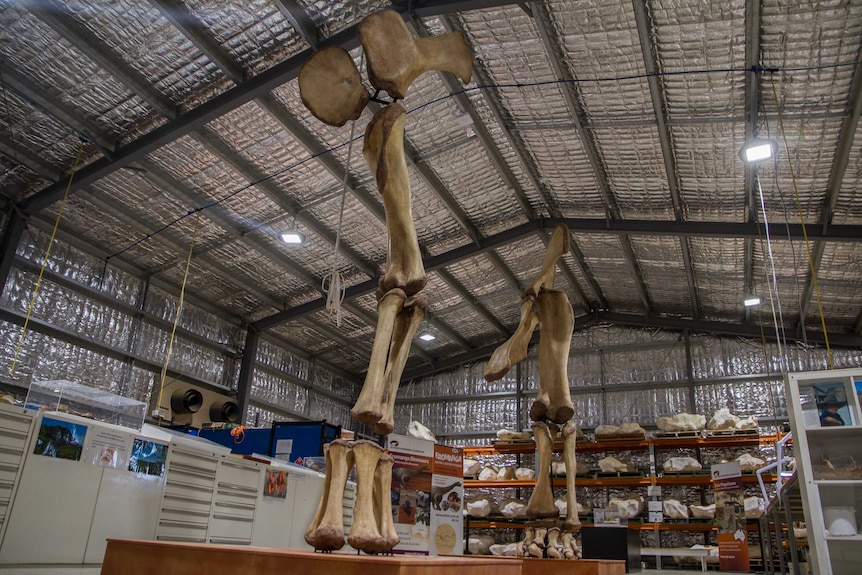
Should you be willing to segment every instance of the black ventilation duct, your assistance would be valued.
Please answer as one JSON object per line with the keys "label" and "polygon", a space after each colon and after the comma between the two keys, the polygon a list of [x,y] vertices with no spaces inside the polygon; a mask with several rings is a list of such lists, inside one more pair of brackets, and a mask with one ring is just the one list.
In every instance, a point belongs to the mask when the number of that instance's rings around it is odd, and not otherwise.
{"label": "black ventilation duct", "polygon": [[216,422],[237,423],[240,419],[240,412],[239,407],[234,401],[225,401],[223,402],[215,402],[211,405],[209,413],[211,422]]}
{"label": "black ventilation duct", "polygon": [[199,411],[203,404],[203,397],[200,391],[193,389],[178,390],[173,393],[171,397],[170,404],[172,412],[178,415],[194,413]]}

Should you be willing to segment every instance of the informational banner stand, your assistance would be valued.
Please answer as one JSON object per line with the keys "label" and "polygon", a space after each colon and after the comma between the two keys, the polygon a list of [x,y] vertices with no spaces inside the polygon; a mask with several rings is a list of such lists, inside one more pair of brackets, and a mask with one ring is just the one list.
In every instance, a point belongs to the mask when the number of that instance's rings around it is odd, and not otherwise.
{"label": "informational banner stand", "polygon": [[401,541],[392,551],[397,554],[436,555],[462,554],[463,526],[463,472],[462,453],[458,448],[437,445],[433,442],[402,435],[393,434],[388,437],[387,448],[394,460],[391,492],[396,531]]}
{"label": "informational banner stand", "polygon": [[721,570],[740,571],[750,571],[746,522],[744,508],[744,496],[741,467],[738,461],[712,465],[711,472],[715,496],[720,568]]}

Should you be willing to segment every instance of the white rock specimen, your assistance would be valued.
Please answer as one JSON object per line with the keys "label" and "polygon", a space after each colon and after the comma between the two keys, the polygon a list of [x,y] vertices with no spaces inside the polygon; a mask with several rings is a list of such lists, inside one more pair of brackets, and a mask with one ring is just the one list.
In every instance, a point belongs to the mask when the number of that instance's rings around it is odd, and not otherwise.
{"label": "white rock specimen", "polygon": [[753,415],[748,417],[742,418],[737,422],[736,429],[742,430],[745,429],[757,429],[759,426],[757,416]]}
{"label": "white rock specimen", "polygon": [[526,504],[520,500],[511,499],[503,502],[499,508],[501,513],[507,518],[524,517],[526,516]]}
{"label": "white rock specimen", "polygon": [[481,469],[481,464],[479,461],[465,458],[463,461],[463,477],[475,477],[480,473]]}
{"label": "white rock specimen", "polygon": [[519,480],[529,480],[535,478],[535,470],[531,468],[520,467],[515,469],[515,478]]}
{"label": "white rock specimen", "polygon": [[498,439],[502,441],[526,441],[532,438],[532,434],[530,431],[525,431],[521,432],[504,429],[499,429],[496,433]]}
{"label": "white rock specimen", "polygon": [[706,427],[710,430],[725,430],[736,429],[736,426],[739,421],[738,417],[730,413],[729,408],[722,408],[715,412]]}
{"label": "white rock specimen", "polygon": [[557,476],[566,476],[566,469],[564,461],[551,461],[551,471],[552,475]]}
{"label": "white rock specimen", "polygon": [[669,457],[663,464],[663,469],[667,472],[681,472],[698,471],[702,469],[702,464],[696,459],[686,456],[681,457]]}
{"label": "white rock specimen", "polygon": [[407,435],[413,437],[430,441],[436,442],[436,436],[425,426],[417,421],[412,421],[408,424],[407,431]]}
{"label": "white rock specimen", "polygon": [[566,499],[561,497],[555,499],[554,503],[558,510],[561,516],[566,516],[567,514],[568,507]]}
{"label": "white rock specimen", "polygon": [[638,423],[634,422],[628,422],[622,423],[619,427],[619,435],[625,437],[646,437],[646,431]]}
{"label": "white rock specimen", "polygon": [[698,431],[703,430],[706,424],[706,416],[698,414],[681,413],[670,417],[659,417],[656,422],[658,429],[668,432],[689,431]]}
{"label": "white rock specimen", "polygon": [[615,437],[619,436],[619,426],[602,424],[595,428],[595,436],[597,439]]}
{"label": "white rock specimen", "polygon": [[480,497],[467,501],[465,508],[468,514],[475,517],[487,517],[491,512],[492,508],[492,504],[489,498],[485,497]]}
{"label": "white rock specimen", "polygon": [[690,505],[689,508],[691,512],[691,517],[698,519],[714,519],[715,515],[715,504],[705,505],[707,506],[697,505]]}
{"label": "white rock specimen", "polygon": [[627,422],[618,426],[614,425],[600,425],[595,430],[595,435],[596,439],[631,438],[643,438],[647,435],[645,431],[638,423],[632,422]]}
{"label": "white rock specimen", "polygon": [[493,481],[497,479],[498,470],[491,466],[485,466],[479,473],[478,479],[482,481]]}
{"label": "white rock specimen", "polygon": [[740,462],[740,466],[742,471],[755,471],[760,468],[766,465],[766,461],[757,457],[753,456],[749,454],[743,454],[735,459]]}
{"label": "white rock specimen", "polygon": [[489,549],[490,553],[495,556],[505,556],[514,557],[516,554],[517,543],[510,543],[506,544],[499,544],[491,545]]}
{"label": "white rock specimen", "polygon": [[515,479],[515,466],[504,466],[499,469],[497,475],[496,479],[500,481],[504,480],[508,480]]}
{"label": "white rock specimen", "polygon": [[612,456],[608,456],[601,459],[597,462],[602,473],[611,473],[635,471],[635,467],[632,462],[624,462]]}
{"label": "white rock specimen", "polygon": [[744,507],[746,519],[757,519],[763,516],[765,512],[765,500],[759,497],[753,496],[744,499]]}
{"label": "white rock specimen", "polygon": [[664,517],[665,516],[672,519],[688,519],[689,514],[686,506],[679,501],[674,499],[665,499],[662,503]]}
{"label": "white rock specimen", "polygon": [[620,517],[624,517],[630,519],[635,517],[643,511],[644,507],[644,498],[638,495],[631,495],[625,499],[614,497],[610,498],[606,511],[618,513]]}
{"label": "white rock specimen", "polygon": [[468,542],[468,548],[471,554],[476,555],[486,555],[490,554],[490,547],[496,543],[492,535],[470,535]]}

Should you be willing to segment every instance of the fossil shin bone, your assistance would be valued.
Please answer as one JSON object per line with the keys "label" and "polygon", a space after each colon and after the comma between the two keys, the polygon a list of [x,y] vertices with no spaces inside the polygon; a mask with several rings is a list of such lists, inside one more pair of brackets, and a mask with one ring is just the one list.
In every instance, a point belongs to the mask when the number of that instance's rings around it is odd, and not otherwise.
{"label": "fossil shin bone", "polygon": [[534,519],[558,516],[558,510],[554,503],[550,475],[550,465],[553,449],[553,434],[549,425],[543,422],[535,422],[532,426],[537,448],[536,467],[536,483],[526,509],[527,516]]}
{"label": "fossil shin bone", "polygon": [[373,494],[375,482],[375,473],[380,459],[383,454],[383,448],[377,444],[366,440],[360,440],[353,443],[352,451],[356,468],[356,481],[357,487],[353,521],[347,542],[354,548],[370,553],[379,553],[387,550],[387,539],[381,535],[376,518]]}
{"label": "fossil shin bone", "polygon": [[378,462],[374,475],[373,502],[376,522],[379,532],[386,542],[384,551],[388,552],[399,543],[400,539],[395,529],[392,512],[391,501],[391,487],[393,459],[388,453],[384,453]]}
{"label": "fossil shin bone", "polygon": [[352,449],[346,440],[337,439],[328,444],[326,458],[326,473],[324,491],[317,513],[305,536],[306,541],[316,549],[323,551],[337,550],[344,546],[343,519],[343,501],[344,487],[352,465]]}
{"label": "fossil shin bone", "polygon": [[576,453],[577,423],[570,421],[564,427],[562,431],[562,435],[564,439],[564,460],[568,471],[566,475],[566,492],[567,512],[565,521],[563,526],[565,531],[570,532],[576,532],[580,531],[581,525],[578,514],[578,509],[575,486]]}

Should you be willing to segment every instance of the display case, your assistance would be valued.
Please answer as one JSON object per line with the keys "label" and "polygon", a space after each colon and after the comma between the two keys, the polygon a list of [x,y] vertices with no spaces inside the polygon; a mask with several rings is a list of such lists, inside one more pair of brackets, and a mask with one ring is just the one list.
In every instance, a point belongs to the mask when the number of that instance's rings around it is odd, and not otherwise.
{"label": "display case", "polygon": [[862,369],[846,369],[790,374],[787,388],[788,405],[797,453],[797,467],[812,559],[817,575],[838,575],[858,573],[858,567],[862,562],[862,536],[859,529],[859,509],[862,509],[862,413],[859,396],[862,386]]}
{"label": "display case", "polygon": [[147,404],[139,401],[108,392],[104,390],[67,380],[32,381],[25,402],[27,408],[42,411],[57,411],[116,425],[140,431],[146,414]]}

